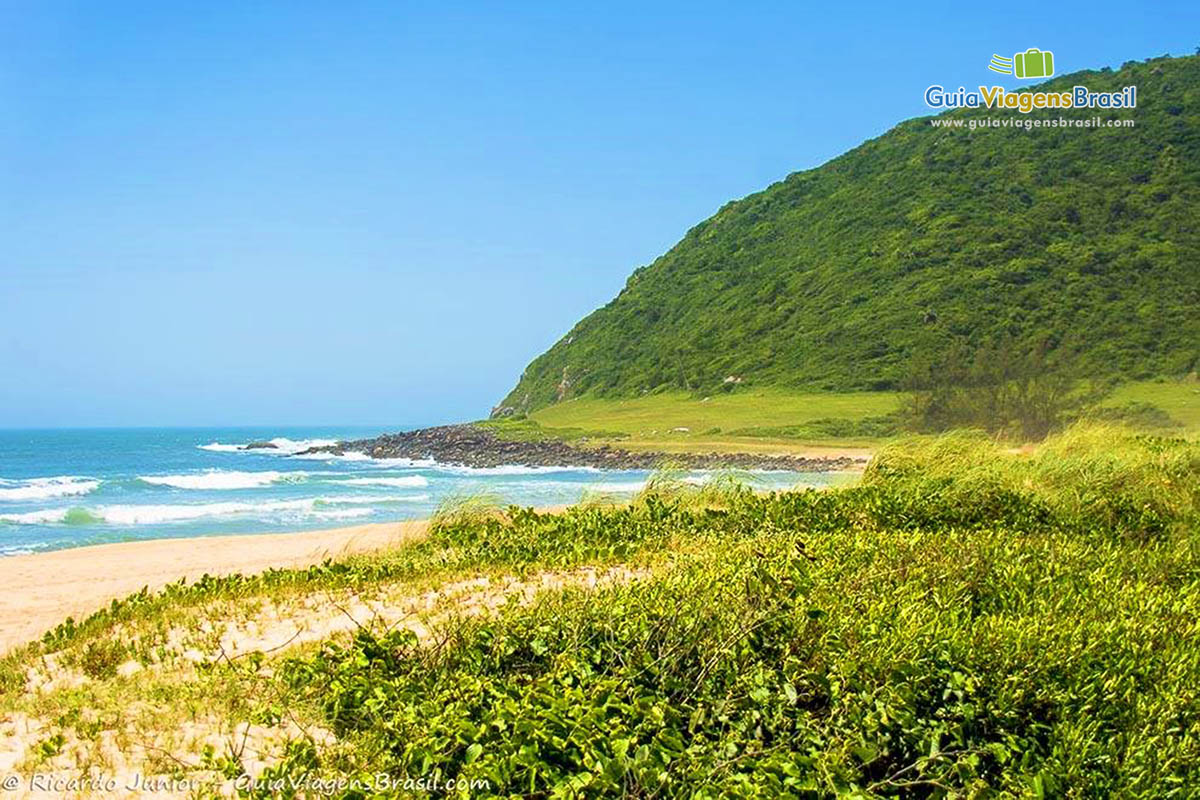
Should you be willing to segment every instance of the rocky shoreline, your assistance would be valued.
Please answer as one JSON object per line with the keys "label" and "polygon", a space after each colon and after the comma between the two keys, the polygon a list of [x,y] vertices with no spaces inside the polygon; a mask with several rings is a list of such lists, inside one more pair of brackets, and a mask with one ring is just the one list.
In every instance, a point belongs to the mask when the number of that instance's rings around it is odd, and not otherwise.
{"label": "rocky shoreline", "polygon": [[845,457],[811,458],[797,456],[742,453],[670,453],[626,450],[605,445],[592,448],[575,446],[559,440],[521,441],[502,439],[486,429],[471,424],[458,424],[383,435],[375,438],[340,442],[334,445],[313,447],[297,455],[362,453],[373,458],[431,459],[444,464],[481,468],[509,465],[528,466],[570,466],[615,469],[652,470],[666,463],[685,469],[715,469],[720,468],[822,472],[859,469],[866,465],[866,459]]}

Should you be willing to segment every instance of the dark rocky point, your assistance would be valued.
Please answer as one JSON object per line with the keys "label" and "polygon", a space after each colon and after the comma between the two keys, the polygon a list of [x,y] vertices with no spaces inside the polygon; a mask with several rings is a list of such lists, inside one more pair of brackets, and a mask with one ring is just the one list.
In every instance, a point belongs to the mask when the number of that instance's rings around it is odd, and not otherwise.
{"label": "dark rocky point", "polygon": [[375,438],[340,442],[334,445],[309,448],[298,455],[318,454],[343,455],[350,452],[363,453],[373,458],[431,459],[444,464],[480,468],[506,465],[591,467],[618,470],[623,469],[652,470],[666,463],[686,469],[712,469],[723,468],[780,470],[809,472],[854,469],[866,463],[866,459],[845,457],[814,458],[786,455],[769,455],[745,453],[673,453],[630,451],[605,445],[593,448],[578,447],[559,440],[533,441],[515,441],[503,439],[483,428],[469,424],[458,424],[383,435]]}

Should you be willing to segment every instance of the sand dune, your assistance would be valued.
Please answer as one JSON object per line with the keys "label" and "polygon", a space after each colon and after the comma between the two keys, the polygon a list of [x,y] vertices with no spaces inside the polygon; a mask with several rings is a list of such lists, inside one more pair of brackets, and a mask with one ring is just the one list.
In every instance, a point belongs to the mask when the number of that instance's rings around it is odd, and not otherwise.
{"label": "sand dune", "polygon": [[262,534],[150,540],[75,548],[45,553],[0,558],[0,653],[37,638],[70,616],[80,619],[119,597],[124,597],[145,587],[156,589],[185,577],[193,580],[205,574],[257,573],[271,567],[304,567],[330,558],[374,550],[419,537],[428,529],[426,520],[397,523],[377,523],[327,530],[280,534]]}

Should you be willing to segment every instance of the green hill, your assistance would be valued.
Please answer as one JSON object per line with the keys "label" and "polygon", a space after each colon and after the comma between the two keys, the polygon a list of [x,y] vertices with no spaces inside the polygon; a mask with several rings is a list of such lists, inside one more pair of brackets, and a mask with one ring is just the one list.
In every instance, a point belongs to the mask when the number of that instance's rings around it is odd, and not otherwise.
{"label": "green hill", "polygon": [[941,115],[950,119],[1131,118],[1135,127],[950,129],[932,126],[929,117],[910,120],[815,169],[795,173],[761,192],[727,204],[651,265],[636,269],[617,298],[585,318],[529,366],[502,405],[523,412],[582,395],[627,397],[670,388],[706,393],[737,383],[814,390],[890,389],[902,384],[913,357],[930,357],[954,339],[974,348],[1001,340],[1021,349],[1050,348],[1051,362],[1088,374],[1140,378],[1191,373],[1200,356],[1200,57],[1163,58],[1063,76],[1032,88],[1065,91],[1078,84],[1103,92],[1138,86],[1135,111],[1045,110],[1023,115],[1011,110],[968,109]]}

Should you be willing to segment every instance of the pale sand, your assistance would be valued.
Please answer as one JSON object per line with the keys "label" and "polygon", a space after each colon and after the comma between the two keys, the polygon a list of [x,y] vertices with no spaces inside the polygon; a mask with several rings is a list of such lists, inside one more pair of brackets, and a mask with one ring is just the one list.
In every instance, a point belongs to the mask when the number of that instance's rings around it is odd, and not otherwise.
{"label": "pale sand", "polygon": [[206,573],[215,576],[238,573],[255,574],[270,568],[305,567],[332,558],[375,550],[418,538],[427,531],[427,520],[359,525],[337,529],[279,534],[261,534],[151,540],[82,547],[36,554],[0,558],[0,653],[35,639],[70,617],[80,620],[116,598],[125,597],[148,586],[152,591],[182,578],[193,580]]}

